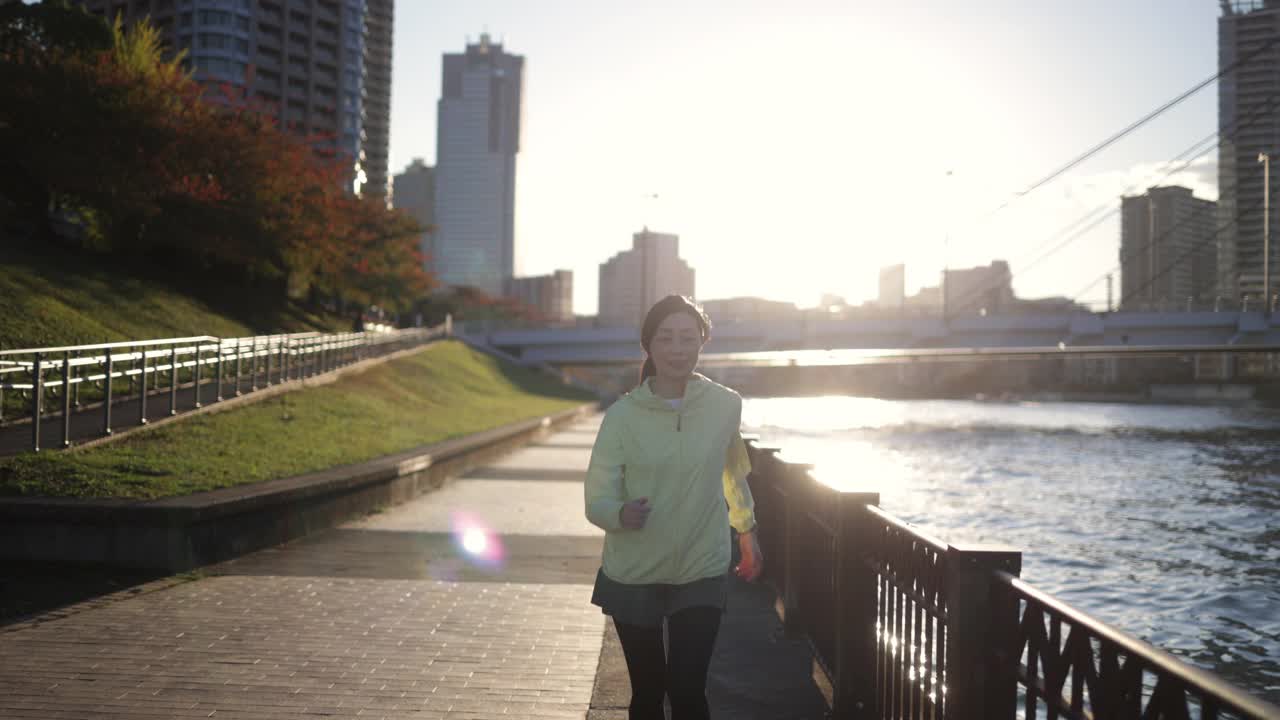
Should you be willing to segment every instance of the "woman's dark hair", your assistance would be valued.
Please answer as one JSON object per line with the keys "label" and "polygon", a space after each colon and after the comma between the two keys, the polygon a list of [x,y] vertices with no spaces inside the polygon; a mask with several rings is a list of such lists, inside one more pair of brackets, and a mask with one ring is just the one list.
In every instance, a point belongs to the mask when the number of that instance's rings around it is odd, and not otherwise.
{"label": "woman's dark hair", "polygon": [[[681,312],[691,315],[699,325],[702,343],[708,341],[711,335],[711,322],[704,310],[691,299],[680,295],[668,295],[658,302],[648,311],[641,329],[641,344],[647,355],[650,350],[650,345],[660,325],[671,315]],[[651,358],[646,357],[640,373],[640,385],[650,377],[656,375],[656,368]]]}

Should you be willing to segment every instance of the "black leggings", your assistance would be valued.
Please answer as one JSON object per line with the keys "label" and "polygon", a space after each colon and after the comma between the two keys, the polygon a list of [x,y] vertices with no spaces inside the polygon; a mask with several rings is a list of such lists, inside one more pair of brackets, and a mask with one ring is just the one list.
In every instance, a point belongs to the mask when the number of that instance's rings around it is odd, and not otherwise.
{"label": "black leggings", "polygon": [[709,720],[709,712],[706,697],[706,677],[721,619],[722,609],[715,607],[690,607],[672,614],[667,621],[669,647],[664,655],[662,626],[649,627],[615,623],[628,668],[632,689],[632,697],[629,709],[629,720],[664,720],[663,699],[665,693],[671,698],[672,720]]}

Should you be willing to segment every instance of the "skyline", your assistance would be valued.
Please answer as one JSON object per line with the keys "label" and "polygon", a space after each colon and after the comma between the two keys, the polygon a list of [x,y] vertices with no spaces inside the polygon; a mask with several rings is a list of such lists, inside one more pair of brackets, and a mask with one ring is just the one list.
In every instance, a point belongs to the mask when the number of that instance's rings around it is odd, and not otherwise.
{"label": "skyline", "polygon": [[[700,298],[752,295],[812,305],[823,291],[855,302],[874,297],[880,266],[905,262],[907,293],[937,283],[943,264],[966,268],[1006,258],[1013,266],[1019,296],[1072,295],[1118,263],[1120,193],[1141,194],[1151,184],[1183,184],[1205,199],[1216,199],[1215,152],[1186,172],[1161,181],[1157,167],[1216,130],[1216,83],[1077,169],[980,223],[975,220],[1099,141],[1216,72],[1217,2],[1073,3],[1070,8],[990,1],[962,9],[934,0],[907,7],[853,6],[810,0],[782,16],[763,3],[652,4],[643,8],[562,0],[528,8],[512,2],[403,3],[397,8],[390,167],[398,173],[416,156],[435,163],[435,105],[440,93],[440,59],[487,31],[528,63],[516,197],[516,272],[529,275],[565,268],[575,271],[575,312],[594,313],[599,264],[624,248],[641,227],[682,236],[682,253],[698,271]],[[1020,269],[1059,230],[1104,204],[1116,216],[1027,273]],[[1105,298],[1100,280],[1081,300]]]}

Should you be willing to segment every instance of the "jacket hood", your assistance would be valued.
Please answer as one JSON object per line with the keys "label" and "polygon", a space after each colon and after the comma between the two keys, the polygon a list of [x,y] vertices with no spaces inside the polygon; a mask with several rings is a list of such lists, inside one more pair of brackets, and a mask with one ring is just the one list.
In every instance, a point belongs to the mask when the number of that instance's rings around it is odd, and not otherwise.
{"label": "jacket hood", "polygon": [[[641,407],[668,412],[673,412],[668,400],[653,393],[647,380],[623,396],[627,401],[632,402]],[[711,380],[696,372],[691,375],[686,387],[682,405],[686,408],[696,403],[705,395],[713,390],[715,384]]]}

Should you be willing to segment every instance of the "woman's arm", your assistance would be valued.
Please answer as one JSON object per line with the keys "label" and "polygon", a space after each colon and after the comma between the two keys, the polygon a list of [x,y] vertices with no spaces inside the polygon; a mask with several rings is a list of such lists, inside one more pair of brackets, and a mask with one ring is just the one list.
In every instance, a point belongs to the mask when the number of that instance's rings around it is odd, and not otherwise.
{"label": "woman's arm", "polygon": [[727,452],[723,481],[725,497],[729,507],[730,524],[738,533],[741,562],[734,570],[738,576],[748,581],[755,581],[763,569],[763,557],[755,532],[754,502],[746,479],[751,469],[749,456],[739,430],[741,407],[739,402],[731,439]]}
{"label": "woman's arm", "polygon": [[625,502],[622,485],[624,460],[621,436],[607,413],[595,440],[584,484],[584,501],[586,518],[593,524],[606,531],[619,531],[623,529],[620,512]]}
{"label": "woman's arm", "polygon": [[746,479],[751,469],[749,456],[740,432],[741,399],[739,398],[731,423],[731,439],[727,450],[723,477],[724,495],[729,507],[730,525],[741,534],[753,531],[755,527],[754,502]]}

